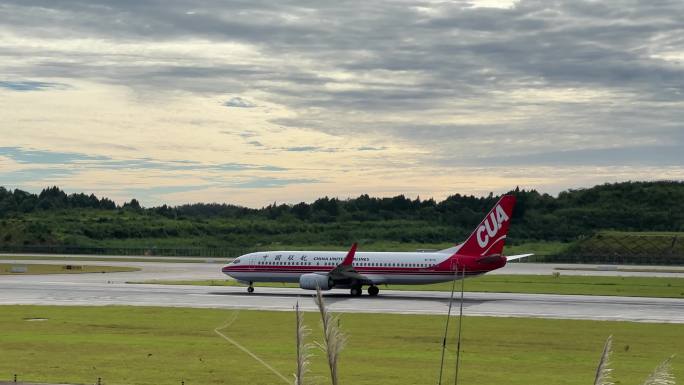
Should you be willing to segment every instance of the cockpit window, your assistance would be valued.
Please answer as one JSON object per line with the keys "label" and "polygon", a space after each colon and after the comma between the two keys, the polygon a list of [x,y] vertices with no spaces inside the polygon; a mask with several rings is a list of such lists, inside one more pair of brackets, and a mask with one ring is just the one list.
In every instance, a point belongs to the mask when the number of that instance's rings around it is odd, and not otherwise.
{"label": "cockpit window", "polygon": [[238,258],[235,259],[231,262],[234,264],[238,264],[240,263],[240,259],[236,259]]}

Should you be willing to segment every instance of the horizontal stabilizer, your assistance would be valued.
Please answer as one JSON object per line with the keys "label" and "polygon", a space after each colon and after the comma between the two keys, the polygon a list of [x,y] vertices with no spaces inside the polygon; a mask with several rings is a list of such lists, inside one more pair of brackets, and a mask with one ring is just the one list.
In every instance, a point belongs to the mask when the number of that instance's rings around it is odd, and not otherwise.
{"label": "horizontal stabilizer", "polygon": [[530,256],[535,255],[532,253],[528,254],[523,254],[510,256],[506,256],[507,261],[510,261],[519,259]]}

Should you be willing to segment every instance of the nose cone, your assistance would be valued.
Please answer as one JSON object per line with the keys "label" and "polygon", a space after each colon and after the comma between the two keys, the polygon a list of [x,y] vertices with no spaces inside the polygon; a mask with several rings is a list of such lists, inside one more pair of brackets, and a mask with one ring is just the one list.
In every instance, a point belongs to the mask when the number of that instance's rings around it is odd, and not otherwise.
{"label": "nose cone", "polygon": [[222,272],[226,274],[229,274],[230,272],[237,271],[239,266],[241,266],[241,261],[242,263],[241,257],[237,257],[232,261],[228,264],[223,266],[222,268]]}

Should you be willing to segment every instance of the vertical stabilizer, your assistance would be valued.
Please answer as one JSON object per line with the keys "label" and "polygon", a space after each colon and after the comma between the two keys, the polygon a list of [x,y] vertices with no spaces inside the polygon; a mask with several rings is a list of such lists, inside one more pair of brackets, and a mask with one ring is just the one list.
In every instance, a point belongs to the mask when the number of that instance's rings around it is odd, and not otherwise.
{"label": "vertical stabilizer", "polygon": [[458,255],[481,257],[497,255],[502,255],[504,245],[510,224],[516,199],[514,195],[504,195],[497,203],[458,250]]}

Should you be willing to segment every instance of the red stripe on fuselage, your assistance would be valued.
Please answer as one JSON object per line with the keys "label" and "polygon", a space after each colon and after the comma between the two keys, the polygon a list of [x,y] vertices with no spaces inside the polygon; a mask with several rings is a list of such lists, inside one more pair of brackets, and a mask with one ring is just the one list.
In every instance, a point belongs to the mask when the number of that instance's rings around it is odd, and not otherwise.
{"label": "red stripe on fuselage", "polygon": [[[247,265],[241,266],[227,266],[222,269],[223,273],[230,272],[249,272],[272,273],[299,273],[322,272],[330,272],[335,267],[327,266],[277,266]],[[439,270],[419,268],[410,268],[365,267],[354,269],[360,274],[404,274],[437,275],[453,274],[457,272],[451,270]],[[470,270],[466,270],[466,275],[475,274],[480,274],[488,272],[489,270],[476,271]]]}

